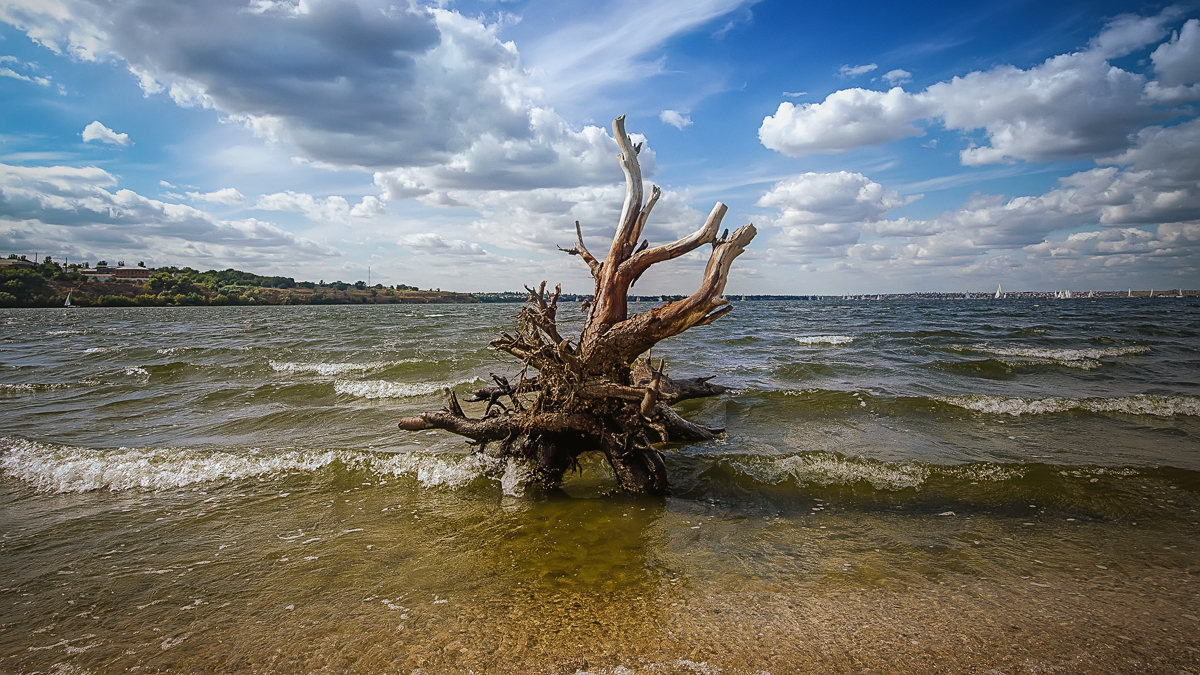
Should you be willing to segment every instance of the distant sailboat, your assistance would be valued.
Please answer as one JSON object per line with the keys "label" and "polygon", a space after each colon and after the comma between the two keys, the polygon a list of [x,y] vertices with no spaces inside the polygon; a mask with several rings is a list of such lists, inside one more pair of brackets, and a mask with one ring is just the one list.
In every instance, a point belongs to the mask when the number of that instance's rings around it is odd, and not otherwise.
{"label": "distant sailboat", "polygon": [[1089,298],[1094,298],[1094,290],[1089,290],[1089,292],[1087,296]]}
{"label": "distant sailboat", "polygon": [[963,299],[970,299],[971,297],[969,293],[964,293]]}
{"label": "distant sailboat", "polygon": [[998,284],[997,290],[995,294],[994,299],[1003,299],[1004,295],[1003,297],[1002,289],[1000,284]]}
{"label": "distant sailboat", "polygon": [[1129,288],[1127,297],[1133,297],[1131,288]]}
{"label": "distant sailboat", "polygon": [[69,291],[64,304],[64,307],[69,308],[74,308],[79,306],[71,304],[71,295],[72,291]]}

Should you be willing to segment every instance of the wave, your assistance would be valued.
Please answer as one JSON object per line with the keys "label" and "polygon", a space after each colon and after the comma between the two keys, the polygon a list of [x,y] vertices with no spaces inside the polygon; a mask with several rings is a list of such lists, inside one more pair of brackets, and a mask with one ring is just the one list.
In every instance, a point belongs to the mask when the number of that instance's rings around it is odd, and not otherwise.
{"label": "wave", "polygon": [[834,335],[814,335],[812,336],[803,336],[793,337],[794,340],[803,345],[809,346],[820,345],[838,345],[847,344],[853,341],[854,337],[850,336]]}
{"label": "wave", "polygon": [[1061,349],[1038,347],[996,347],[981,344],[972,346],[954,345],[949,347],[953,351],[978,353],[1001,357],[1017,358],[1021,361],[1000,360],[1010,366],[1033,365],[1055,365],[1090,370],[1103,366],[1101,359],[1130,355],[1143,355],[1152,352],[1149,346],[1130,346],[1099,348]]}
{"label": "wave", "polygon": [[358,372],[364,372],[384,369],[390,364],[383,362],[353,363],[327,363],[279,362],[272,360],[268,363],[276,372],[299,373],[312,373],[324,376],[332,376]]}
{"label": "wave", "polygon": [[934,400],[954,406],[988,414],[1007,414],[1012,416],[1045,414],[1078,411],[1097,413],[1118,413],[1167,417],[1178,415],[1200,416],[1200,396],[1172,396],[1140,395],[1129,397],[1105,398],[1077,398],[1053,397],[1042,399],[980,395],[964,395],[966,396],[936,397]]}
{"label": "wave", "polygon": [[[949,504],[965,508],[1008,509],[1025,517],[1029,503],[1045,504],[1089,517],[1175,517],[1190,518],[1199,473],[1180,469],[976,462],[954,466],[913,461],[894,463],[827,452],[806,452],[774,457],[671,454],[665,456],[678,497],[686,499],[790,503],[824,503],[856,504],[875,509],[883,505],[909,505],[938,514]],[[283,449],[208,450],[183,448],[95,449],[0,437],[0,471],[42,493],[169,491],[206,483],[215,486],[243,483],[286,500],[296,487],[289,477],[301,474],[334,478],[330,484],[339,487],[346,472],[365,472],[382,479],[401,478],[416,481],[422,488],[454,491],[487,489],[521,497],[533,474],[527,465],[510,459],[498,459],[482,453],[437,455],[420,451],[392,453],[347,450]],[[1169,488],[1181,502],[1164,507],[1162,500],[1145,501],[1144,495],[1159,496]],[[615,480],[603,470],[596,472],[603,482]],[[584,466],[603,460],[585,456]]]}
{"label": "wave", "polygon": [[334,389],[336,393],[362,398],[372,399],[383,398],[406,398],[424,396],[440,392],[445,388],[479,381],[476,377],[452,382],[412,383],[401,383],[379,380],[358,381],[344,380],[337,380],[334,384]]}
{"label": "wave", "polygon": [[200,483],[223,483],[265,478],[298,472],[317,472],[337,465],[370,471],[381,476],[409,476],[428,488],[463,488],[482,478],[497,481],[506,494],[520,495],[524,484],[532,474],[527,467],[515,461],[494,458],[480,453],[462,456],[437,456],[419,453],[376,453],[332,450],[214,451],[180,448],[144,448],[91,449],[25,440],[2,439],[0,443],[0,469],[4,474],[31,484],[38,492],[79,493],[99,490],[120,491],[136,489],[161,490],[179,488]]}
{"label": "wave", "polygon": [[61,383],[24,383],[14,384],[0,383],[0,397],[7,396],[15,396],[69,387],[71,384]]}
{"label": "wave", "polygon": [[790,479],[800,483],[813,483],[821,485],[839,484],[844,485],[865,481],[877,489],[896,490],[919,487],[931,473],[929,468],[916,463],[892,464],[874,460],[853,459],[831,453],[814,453],[805,455],[794,455],[776,459],[757,458],[750,460],[731,461],[730,465],[738,471],[763,484],[776,484]]}

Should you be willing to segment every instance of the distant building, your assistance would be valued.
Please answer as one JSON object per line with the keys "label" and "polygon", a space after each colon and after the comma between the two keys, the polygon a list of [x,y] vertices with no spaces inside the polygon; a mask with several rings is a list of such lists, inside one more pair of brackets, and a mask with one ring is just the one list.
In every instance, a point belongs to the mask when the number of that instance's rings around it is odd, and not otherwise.
{"label": "distant building", "polygon": [[94,268],[86,268],[78,271],[89,279],[97,281],[106,281],[112,278],[118,270],[117,268],[105,265],[98,265]]}
{"label": "distant building", "polygon": [[86,277],[98,281],[106,281],[110,279],[115,279],[133,281],[148,281],[152,273],[151,269],[139,267],[114,267],[106,265],[98,265],[94,268],[85,268],[78,271]]}
{"label": "distant building", "polygon": [[151,270],[143,267],[117,267],[113,273],[113,278],[120,279],[140,280],[145,281],[149,279],[151,274]]}
{"label": "distant building", "polygon": [[0,268],[31,269],[37,267],[36,263],[25,259],[17,258],[0,258]]}

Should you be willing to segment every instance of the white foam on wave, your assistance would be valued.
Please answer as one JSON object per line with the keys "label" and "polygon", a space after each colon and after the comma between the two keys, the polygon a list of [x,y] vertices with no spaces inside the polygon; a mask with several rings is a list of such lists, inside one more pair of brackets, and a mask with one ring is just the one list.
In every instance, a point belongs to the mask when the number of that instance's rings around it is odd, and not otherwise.
{"label": "white foam on wave", "polygon": [[1057,365],[1090,370],[1098,368],[1103,364],[1099,359],[1131,355],[1141,355],[1150,353],[1151,349],[1147,346],[1130,346],[1099,348],[1061,349],[1038,347],[995,347],[983,344],[968,346],[956,345],[950,347],[957,351],[967,351],[1003,357],[1013,357],[1023,359],[1019,362],[1004,361],[1009,365]]}
{"label": "white foam on wave", "polygon": [[815,335],[811,336],[803,336],[793,337],[794,340],[803,345],[809,346],[822,345],[837,345],[848,344],[854,340],[853,336],[831,335]]}
{"label": "white foam on wave", "polygon": [[68,387],[71,385],[64,383],[24,383],[14,384],[0,383],[0,396],[20,395],[25,394]]}
{"label": "white foam on wave", "polygon": [[186,449],[160,448],[139,449],[123,448],[104,450],[64,446],[25,440],[4,442],[0,465],[5,474],[32,484],[37,490],[47,492],[83,492],[102,489],[117,491],[138,488],[159,490],[180,487],[202,482],[235,480],[287,471],[312,470],[325,466],[339,457],[337,452],[318,453],[289,451],[270,454],[209,452]]}
{"label": "white foam on wave", "polygon": [[156,350],[156,354],[172,356],[191,350],[191,347],[171,347],[169,348],[160,348]]}
{"label": "white foam on wave", "polygon": [[1167,417],[1177,415],[1200,416],[1200,396],[1172,396],[1140,395],[1128,397],[1100,398],[1080,398],[1053,397],[1042,399],[980,395],[966,395],[949,397],[936,397],[935,400],[958,407],[989,414],[1032,415],[1078,411],[1098,413],[1118,413]]}
{"label": "white foam on wave", "polygon": [[840,484],[849,485],[862,481],[868,482],[877,489],[898,490],[919,487],[930,474],[929,468],[916,464],[893,464],[867,459],[853,459],[831,454],[795,455],[781,458],[756,461],[733,461],[732,465],[758,482],[774,484],[793,479],[798,483],[812,483],[822,485]]}
{"label": "white foam on wave", "polygon": [[[481,477],[499,479],[509,472],[509,462],[480,453],[471,454],[467,456],[441,457],[412,453],[402,453],[372,460],[371,466],[378,473],[399,476],[414,476],[424,487],[462,488]],[[505,485],[506,491],[517,487]]]}
{"label": "white foam on wave", "polygon": [[384,362],[354,363],[314,363],[292,362],[279,362],[272,360],[268,363],[276,372],[301,373],[312,373],[324,376],[331,376],[357,372],[364,372],[386,368],[388,364]]}
{"label": "white foam on wave", "polygon": [[477,381],[473,378],[454,382],[412,383],[401,383],[379,380],[354,381],[348,380],[337,380],[334,384],[335,393],[370,399],[387,398],[406,398],[424,396],[440,392],[445,388]]}
{"label": "white foam on wave", "polygon": [[86,332],[83,330],[75,330],[65,329],[63,330],[55,330],[47,331],[46,335],[51,336],[82,334]]}
{"label": "white foam on wave", "polygon": [[90,347],[92,348],[85,349],[82,353],[86,355],[111,352],[118,350],[114,347]]}
{"label": "white foam on wave", "polygon": [[98,449],[64,446],[25,440],[0,439],[0,469],[5,475],[25,481],[41,492],[76,493],[98,490],[121,491],[135,489],[163,490],[210,482],[227,482],[297,472],[314,472],[337,462],[384,476],[411,476],[426,488],[463,488],[479,478],[488,478],[500,482],[506,494],[520,495],[530,474],[523,464],[491,457],[479,453],[463,456],[437,456],[418,453],[379,454],[347,451],[292,450],[228,452],[175,448],[134,448]]}
{"label": "white foam on wave", "polygon": [[143,368],[138,366],[130,366],[123,369],[122,374],[129,376],[141,378],[149,378],[149,372]]}

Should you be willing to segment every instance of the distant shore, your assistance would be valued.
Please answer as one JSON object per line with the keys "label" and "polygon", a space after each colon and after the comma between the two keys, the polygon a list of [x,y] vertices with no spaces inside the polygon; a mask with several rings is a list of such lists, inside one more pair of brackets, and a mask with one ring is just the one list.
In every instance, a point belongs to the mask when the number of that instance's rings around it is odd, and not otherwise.
{"label": "distant shore", "polygon": [[[36,264],[21,259],[19,263],[0,267],[0,307],[94,307],[365,304],[417,304],[522,303],[529,294],[515,291],[466,293],[435,289],[421,290],[413,286],[341,282],[299,282],[290,277],[267,277],[231,269],[202,272],[189,268],[122,268],[139,271],[142,278],[98,278],[93,269],[47,262]],[[947,292],[876,293],[827,295],[783,294],[727,294],[731,301],[819,300],[878,301],[914,299],[937,300],[978,300],[997,299],[994,291],[957,291]],[[1200,289],[1166,289],[1003,291],[1001,299],[1174,298],[1200,296]],[[683,299],[684,295],[630,295],[632,302],[661,302]],[[590,302],[592,294],[562,294],[561,303]]]}

